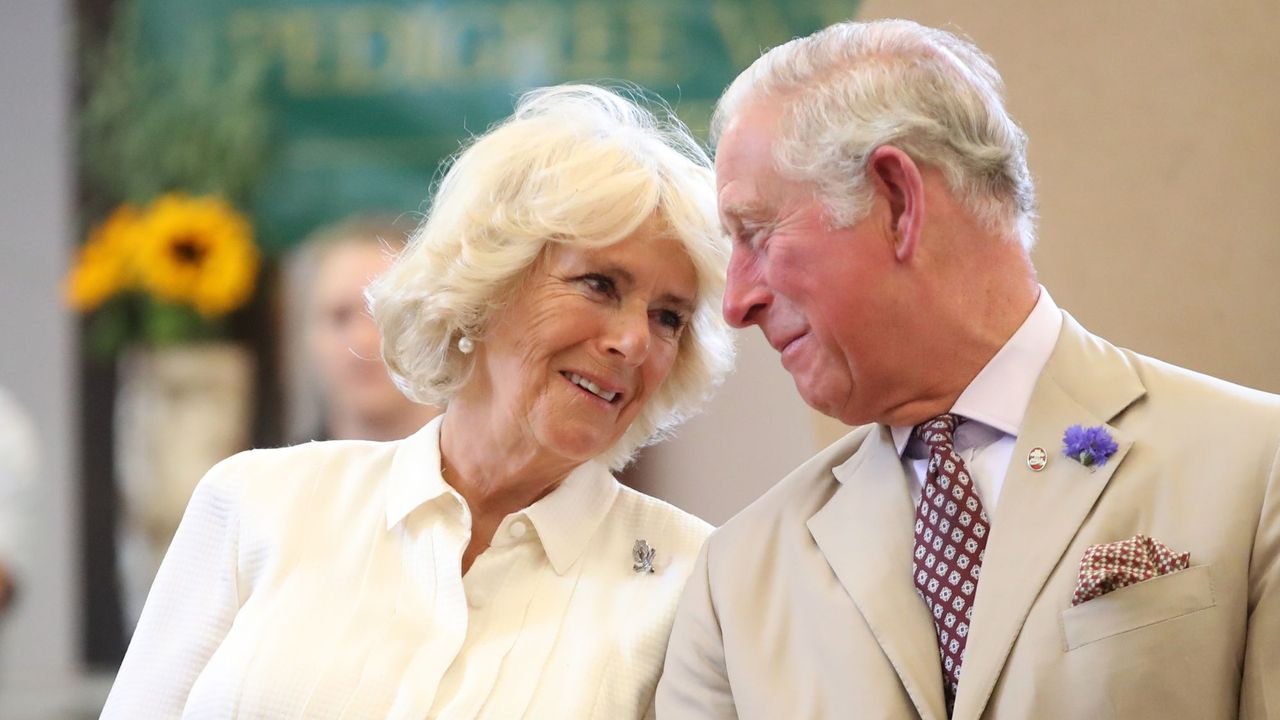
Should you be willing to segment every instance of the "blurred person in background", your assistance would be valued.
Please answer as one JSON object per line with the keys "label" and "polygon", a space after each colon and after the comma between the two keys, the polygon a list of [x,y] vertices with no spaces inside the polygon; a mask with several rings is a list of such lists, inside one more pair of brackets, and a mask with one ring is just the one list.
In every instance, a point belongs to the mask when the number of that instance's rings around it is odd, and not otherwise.
{"label": "blurred person in background", "polygon": [[411,435],[440,413],[440,408],[410,400],[396,386],[381,358],[379,332],[367,308],[364,290],[371,280],[387,270],[405,245],[410,226],[396,218],[370,215],[353,217],[324,228],[311,235],[286,263],[285,335],[285,383],[288,390],[287,436],[294,442],[310,440],[397,440]]}
{"label": "blurred person in background", "polygon": [[0,387],[0,618],[12,608],[27,559],[26,518],[29,511],[27,505],[35,478],[37,455],[36,435],[29,416],[5,388]]}
{"label": "blurred person in background", "polygon": [[411,397],[448,410],[409,438],[395,442],[333,441],[237,454],[202,479],[160,573],[104,711],[104,718],[238,717],[379,718],[638,718],[652,715],[652,701],[679,594],[710,526],[689,514],[619,484],[611,474],[701,406],[732,365],[732,341],[719,310],[728,247],[718,227],[709,159],[683,126],[610,91],[590,86],[565,86],[530,92],[518,102],[515,114],[466,147],[441,181],[428,216],[396,263],[369,290],[387,364]]}

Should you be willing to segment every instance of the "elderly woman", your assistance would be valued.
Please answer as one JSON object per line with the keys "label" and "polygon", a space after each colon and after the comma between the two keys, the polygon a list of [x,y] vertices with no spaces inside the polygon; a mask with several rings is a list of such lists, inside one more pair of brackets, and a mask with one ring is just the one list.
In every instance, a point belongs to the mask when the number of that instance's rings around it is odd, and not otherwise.
{"label": "elderly woman", "polygon": [[570,86],[530,92],[512,116],[464,150],[441,182],[429,215],[395,265],[368,292],[388,365],[402,388],[417,401],[447,405],[446,413],[406,440],[386,443],[337,441],[246,453],[224,461],[203,479],[162,568],[105,709],[105,718],[637,718],[649,713],[677,599],[709,526],[688,514],[618,484],[612,476],[643,445],[666,434],[701,403],[731,365],[731,341],[717,309],[728,250],[718,230],[709,160],[685,131],[598,87]]}

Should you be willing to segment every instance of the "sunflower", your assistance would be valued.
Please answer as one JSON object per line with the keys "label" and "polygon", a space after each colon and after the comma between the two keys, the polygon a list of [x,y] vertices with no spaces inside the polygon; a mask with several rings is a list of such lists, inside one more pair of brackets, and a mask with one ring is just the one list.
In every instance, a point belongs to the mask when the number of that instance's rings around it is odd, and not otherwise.
{"label": "sunflower", "polygon": [[64,294],[69,305],[82,312],[91,311],[118,293],[132,289],[137,282],[133,266],[133,255],[139,227],[140,213],[136,207],[127,204],[119,207],[100,225],[94,229],[85,245],[81,247],[75,264],[64,283]]}
{"label": "sunflower", "polygon": [[218,317],[238,308],[248,301],[252,293],[260,258],[253,241],[250,223],[222,199],[214,196],[192,197],[172,192],[156,200],[140,224],[137,263],[141,287],[159,299],[176,303],[189,304],[206,317]]}

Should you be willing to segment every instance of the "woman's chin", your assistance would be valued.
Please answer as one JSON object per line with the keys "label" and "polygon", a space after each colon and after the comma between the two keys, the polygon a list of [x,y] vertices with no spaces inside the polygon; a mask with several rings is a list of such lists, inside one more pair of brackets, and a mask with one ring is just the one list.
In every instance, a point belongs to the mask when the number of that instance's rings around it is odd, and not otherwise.
{"label": "woman's chin", "polygon": [[602,434],[599,427],[583,426],[577,423],[563,423],[543,434],[544,440],[543,445],[558,455],[579,464],[592,459],[604,453],[615,444],[618,438]]}

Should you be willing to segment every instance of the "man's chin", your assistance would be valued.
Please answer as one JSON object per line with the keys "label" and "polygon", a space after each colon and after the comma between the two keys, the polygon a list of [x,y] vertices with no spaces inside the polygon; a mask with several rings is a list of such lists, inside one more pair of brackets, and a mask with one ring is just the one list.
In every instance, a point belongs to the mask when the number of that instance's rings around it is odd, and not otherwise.
{"label": "man's chin", "polygon": [[824,415],[840,420],[840,413],[842,409],[837,403],[833,403],[831,395],[813,388],[797,379],[795,383],[797,390],[801,397],[811,408]]}
{"label": "man's chin", "polygon": [[864,417],[865,413],[860,413],[850,400],[849,394],[845,389],[819,388],[812,386],[797,379],[795,383],[797,390],[801,397],[811,408],[820,413],[851,427],[871,423],[873,419]]}

